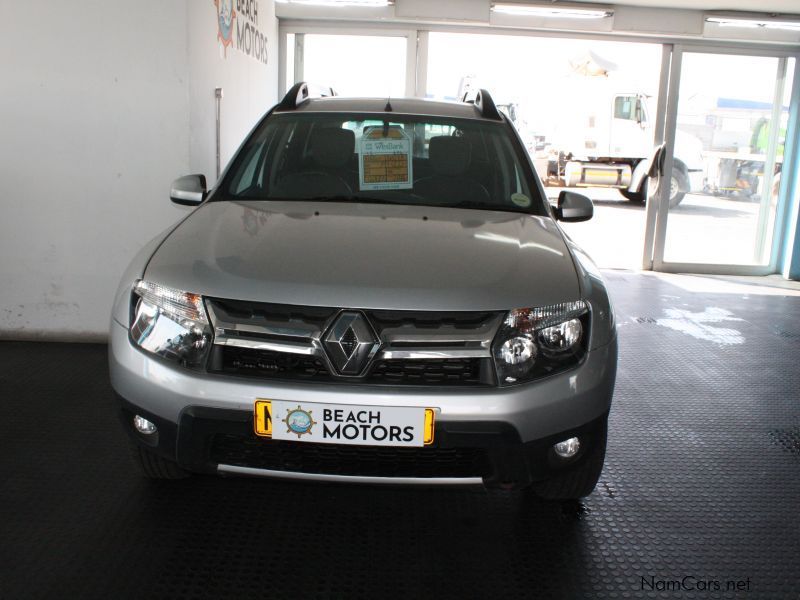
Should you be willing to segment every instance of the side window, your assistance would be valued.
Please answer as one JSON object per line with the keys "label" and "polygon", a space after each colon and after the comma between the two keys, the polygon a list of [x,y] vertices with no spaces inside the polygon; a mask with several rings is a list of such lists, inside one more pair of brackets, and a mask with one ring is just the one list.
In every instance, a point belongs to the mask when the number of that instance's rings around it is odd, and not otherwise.
{"label": "side window", "polygon": [[614,118],[628,120],[637,120],[637,110],[638,98],[635,96],[616,96],[614,104]]}

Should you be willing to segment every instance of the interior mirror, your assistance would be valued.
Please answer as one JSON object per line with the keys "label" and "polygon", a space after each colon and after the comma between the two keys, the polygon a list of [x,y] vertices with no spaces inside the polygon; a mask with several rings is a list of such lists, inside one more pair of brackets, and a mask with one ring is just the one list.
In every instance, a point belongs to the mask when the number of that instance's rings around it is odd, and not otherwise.
{"label": "interior mirror", "polygon": [[172,184],[170,194],[170,198],[173,203],[189,206],[195,206],[201,203],[205,198],[207,191],[205,175],[199,174],[194,174],[181,177],[175,180]]}
{"label": "interior mirror", "polygon": [[593,203],[589,198],[581,194],[568,191],[561,191],[558,198],[558,204],[555,210],[556,218],[561,221],[568,222],[574,222],[585,221],[591,219],[593,215]]}

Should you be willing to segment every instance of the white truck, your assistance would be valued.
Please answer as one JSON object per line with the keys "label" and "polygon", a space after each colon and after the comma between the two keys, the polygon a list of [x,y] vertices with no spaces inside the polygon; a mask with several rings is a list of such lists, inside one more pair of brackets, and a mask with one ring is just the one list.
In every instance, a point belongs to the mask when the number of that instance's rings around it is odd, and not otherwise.
{"label": "white truck", "polygon": [[[549,149],[547,169],[547,181],[568,187],[610,187],[619,189],[624,197],[635,202],[644,202],[647,196],[647,173],[653,148],[654,111],[650,105],[652,97],[640,92],[615,89],[616,83],[613,77],[581,77],[570,79],[573,89],[559,95],[559,104],[554,110],[559,116],[548,135]],[[670,183],[670,208],[677,206],[688,192],[702,190],[704,168],[702,154],[702,141],[679,130],[676,134],[673,174]]]}

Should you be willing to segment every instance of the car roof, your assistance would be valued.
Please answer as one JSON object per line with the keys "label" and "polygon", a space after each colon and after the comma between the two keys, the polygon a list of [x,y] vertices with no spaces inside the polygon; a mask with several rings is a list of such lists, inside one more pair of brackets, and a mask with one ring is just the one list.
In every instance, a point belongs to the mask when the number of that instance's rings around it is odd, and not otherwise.
{"label": "car roof", "polygon": [[[416,115],[480,120],[497,122],[497,120],[484,117],[476,105],[471,103],[447,102],[416,98],[361,98],[333,96],[308,98],[300,103],[293,109],[286,109],[276,108],[275,113],[307,112],[334,113],[370,113]],[[387,111],[387,104],[392,108]]]}

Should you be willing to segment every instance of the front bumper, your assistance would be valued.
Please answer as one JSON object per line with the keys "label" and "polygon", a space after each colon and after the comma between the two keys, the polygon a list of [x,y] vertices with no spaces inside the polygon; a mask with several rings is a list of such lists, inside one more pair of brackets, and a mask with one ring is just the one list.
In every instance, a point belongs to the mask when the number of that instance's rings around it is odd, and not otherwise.
{"label": "front bumper", "polygon": [[[404,485],[474,485],[523,487],[533,482],[547,479],[557,473],[580,465],[584,456],[597,444],[604,444],[606,414],[580,427],[532,442],[523,443],[515,429],[508,424],[493,422],[441,422],[436,425],[435,443],[423,448],[403,448],[335,445],[267,440],[253,435],[253,412],[191,406],[184,409],[177,424],[148,413],[119,396],[122,424],[134,441],[191,472],[228,475],[245,475],[307,480]],[[581,438],[581,451],[569,460],[558,458],[552,450],[553,444],[573,436]],[[157,434],[143,435],[132,427],[134,414],[144,416],[157,425]]]}
{"label": "front bumper", "polygon": [[[410,483],[419,478],[425,483],[436,483],[440,472],[449,483],[462,478],[464,483],[526,483],[547,478],[553,470],[578,465],[585,450],[571,461],[556,461],[549,448],[554,443],[577,434],[589,449],[599,427],[605,423],[613,394],[617,354],[616,340],[589,352],[583,362],[574,369],[532,383],[503,388],[435,388],[365,385],[280,383],[189,371],[145,354],[130,343],[126,327],[113,322],[108,356],[112,384],[122,403],[124,422],[131,436],[151,449],[191,471],[254,474],[240,469],[257,469],[263,474],[320,479],[322,475],[366,481],[370,477],[394,483]],[[308,465],[333,464],[328,454],[341,446],[260,440],[252,432],[253,407],[256,397],[290,401],[389,406],[416,406],[437,408],[435,446],[408,452],[383,447],[382,453],[356,455],[357,469],[328,471]],[[142,415],[158,425],[159,433],[153,438],[139,434],[131,426],[134,413]],[[388,457],[388,474],[384,460],[374,472],[362,467]],[[339,458],[353,458],[352,450],[343,452]]]}

